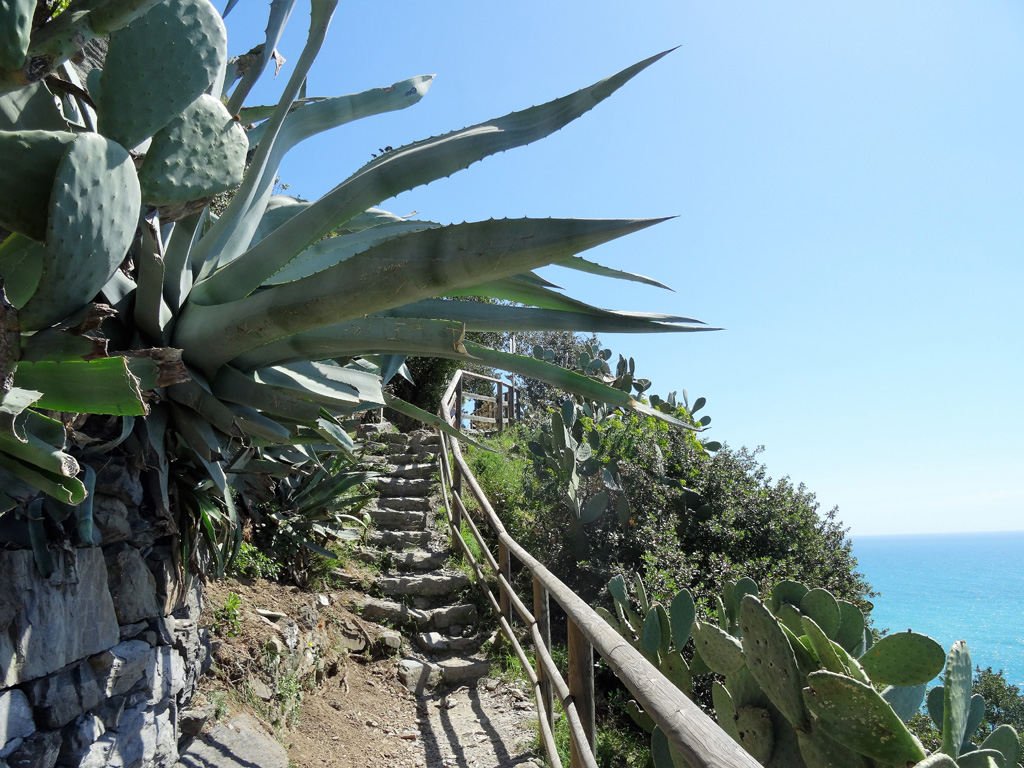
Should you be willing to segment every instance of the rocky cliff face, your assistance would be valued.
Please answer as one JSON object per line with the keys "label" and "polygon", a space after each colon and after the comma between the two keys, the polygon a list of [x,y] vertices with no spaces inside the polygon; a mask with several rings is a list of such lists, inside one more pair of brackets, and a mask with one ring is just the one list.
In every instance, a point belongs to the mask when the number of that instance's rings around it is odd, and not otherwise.
{"label": "rocky cliff face", "polygon": [[[138,473],[127,461],[112,459],[99,468],[93,511],[99,542],[95,547],[50,546],[56,567],[50,578],[42,578],[28,549],[0,549],[0,768],[164,768],[178,762],[179,718],[186,711],[200,674],[210,665],[209,640],[198,622],[202,606],[201,585],[196,578],[182,585],[172,560],[169,521],[155,521],[143,512],[143,492]],[[19,539],[16,531],[4,537],[10,546]]]}

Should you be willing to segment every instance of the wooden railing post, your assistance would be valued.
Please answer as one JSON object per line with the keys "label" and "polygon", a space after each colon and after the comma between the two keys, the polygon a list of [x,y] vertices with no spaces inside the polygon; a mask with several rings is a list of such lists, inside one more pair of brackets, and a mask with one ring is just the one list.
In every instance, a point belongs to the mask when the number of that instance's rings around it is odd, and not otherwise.
{"label": "wooden railing post", "polygon": [[[594,670],[593,647],[572,618],[568,616],[568,656],[569,664],[568,685],[569,693],[574,702],[592,754],[596,747],[596,720],[594,694]],[[581,768],[584,764],[582,753],[574,738],[571,743],[571,768]]]}
{"label": "wooden railing post", "polygon": [[[462,377],[459,376],[456,386],[454,396],[454,426],[460,430],[462,429],[463,407],[463,388]],[[462,476],[458,466],[453,466],[452,488],[454,493],[461,497],[462,485]]]}
{"label": "wooden railing post", "polygon": [[[533,582],[534,606],[534,616],[540,636],[546,649],[550,653],[551,646],[550,601],[548,593],[539,579],[534,575]],[[554,728],[553,693],[552,684],[545,671],[538,652],[536,661],[541,697],[545,707],[549,728]]]}
{"label": "wooden railing post", "polygon": [[510,424],[514,424],[517,420],[515,408],[516,408],[516,388],[511,384],[508,389],[508,419]]}
{"label": "wooden railing post", "polygon": [[[509,551],[504,542],[499,541],[499,558],[498,556],[499,569],[506,582],[511,584],[510,560]],[[500,583],[499,597],[501,615],[511,622],[511,607],[509,593],[505,583]]]}
{"label": "wooden railing post", "polygon": [[496,427],[499,434],[504,430],[503,406],[503,385],[499,382],[496,386]]}

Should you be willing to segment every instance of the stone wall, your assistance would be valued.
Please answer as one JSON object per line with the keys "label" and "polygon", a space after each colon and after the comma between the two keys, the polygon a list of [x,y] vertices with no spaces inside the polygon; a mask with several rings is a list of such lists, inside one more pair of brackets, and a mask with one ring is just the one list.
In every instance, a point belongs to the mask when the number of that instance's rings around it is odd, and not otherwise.
{"label": "stone wall", "polygon": [[[0,768],[165,768],[177,763],[180,733],[178,724],[210,659],[209,639],[198,623],[203,602],[198,578],[183,586],[172,557],[172,522],[158,519],[146,508],[138,471],[129,461],[109,458],[98,467],[94,500],[95,546],[75,546],[71,541],[50,543],[56,568],[49,578],[41,577],[30,549],[0,549]],[[5,530],[4,540],[18,542],[17,531]]]}

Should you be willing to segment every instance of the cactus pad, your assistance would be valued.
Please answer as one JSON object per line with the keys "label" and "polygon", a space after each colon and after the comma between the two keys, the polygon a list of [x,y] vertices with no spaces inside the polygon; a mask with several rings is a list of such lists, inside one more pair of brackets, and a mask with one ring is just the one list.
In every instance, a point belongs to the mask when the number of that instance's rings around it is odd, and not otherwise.
{"label": "cactus pad", "polygon": [[97,134],[79,134],[58,167],[50,202],[47,229],[47,257],[36,293],[19,312],[19,319],[24,330],[37,330],[57,322],[89,302],[100,291],[123,260],[136,231],[140,207],[139,185],[131,158],[121,146]]}
{"label": "cactus pad", "polygon": [[677,649],[682,650],[689,638],[696,615],[694,602],[691,593],[684,589],[679,592],[673,599],[670,606],[670,620],[673,643]]}
{"label": "cactus pad", "polygon": [[230,189],[241,182],[247,149],[245,133],[219,100],[204,93],[155,135],[139,172],[143,200],[150,205],[160,206],[204,198]]}
{"label": "cactus pad", "polygon": [[920,685],[907,687],[897,686],[889,686],[882,691],[881,695],[892,708],[897,715],[905,722],[918,713],[924,700],[926,689],[926,683]]}
{"label": "cactus pad", "polygon": [[968,711],[968,715],[965,728],[963,740],[961,747],[961,752],[965,751],[965,747],[970,746],[970,740],[976,730],[984,719],[986,706],[984,698],[979,694],[974,694],[971,698]]}
{"label": "cactus pad", "polygon": [[883,638],[858,659],[873,681],[889,685],[912,686],[931,681],[942,669],[945,656],[941,646],[928,636],[909,631],[892,634]]}
{"label": "cactus pad", "polygon": [[1005,759],[1002,753],[998,751],[989,749],[980,749],[960,755],[957,759],[956,764],[961,768],[1012,768],[1009,764],[1005,763]]}
{"label": "cactus pad", "polygon": [[627,713],[634,722],[643,730],[650,734],[656,726],[654,721],[645,711],[641,710],[639,706],[635,700],[630,700],[626,706]]}
{"label": "cactus pad", "polygon": [[0,132],[0,157],[4,158],[0,166],[0,226],[42,242],[46,236],[48,203],[52,194],[54,179],[59,165],[75,135],[67,132],[33,131]]}
{"label": "cactus pad", "polygon": [[32,20],[36,7],[36,0],[0,0],[0,69],[11,71],[21,69],[26,61],[32,28]]}
{"label": "cactus pad", "polygon": [[111,35],[108,53],[101,77],[101,99],[98,105],[99,131],[131,149],[161,129],[222,77],[226,64],[226,32],[220,16],[208,0],[164,0],[139,18]]}
{"label": "cactus pad", "polygon": [[760,707],[744,706],[736,710],[735,726],[739,737],[739,742],[754,759],[763,764],[770,758],[774,747],[774,729],[769,711]]}
{"label": "cactus pad", "polygon": [[796,607],[798,607],[802,598],[808,593],[808,588],[804,585],[798,582],[790,580],[785,580],[775,585],[772,589],[769,604],[771,611],[777,615],[781,606],[788,603]]}
{"label": "cactus pad", "polygon": [[829,638],[834,638],[838,632],[841,621],[840,608],[834,596],[826,590],[821,588],[816,588],[808,592],[801,600],[799,606],[801,613],[812,618]]}
{"label": "cactus pad", "polygon": [[693,678],[689,667],[679,651],[674,650],[667,653],[664,657],[660,671],[678,688],[688,696],[692,696]]}
{"label": "cactus pad", "polygon": [[663,642],[662,625],[660,617],[655,607],[648,611],[643,624],[641,635],[641,639],[643,650],[648,654],[653,655],[658,653]]}
{"label": "cactus pad", "polygon": [[919,762],[927,756],[920,744],[879,694],[871,687],[846,676],[820,670],[807,677],[808,687],[803,690],[805,705],[817,720],[824,732],[836,741],[861,754],[884,763],[900,765]]}
{"label": "cactus pad", "polygon": [[796,734],[800,749],[801,757],[808,768],[870,768],[873,764],[869,759],[862,755],[854,753],[848,748],[838,743],[824,732],[820,726],[813,726],[809,731],[800,731]]}
{"label": "cactus pad", "polygon": [[859,656],[863,652],[859,650],[863,642],[865,622],[862,611],[854,604],[844,600],[838,600],[841,620],[839,629],[833,639],[851,654]]}
{"label": "cactus pad", "polygon": [[712,700],[718,725],[738,743],[742,744],[736,723],[736,710],[733,704],[732,698],[727,689],[717,680],[712,683]]}
{"label": "cactus pad", "polygon": [[725,680],[725,686],[732,699],[734,707],[750,705],[764,707],[768,706],[769,700],[765,693],[750,672],[748,666],[743,666]]}
{"label": "cactus pad", "polygon": [[740,604],[739,621],[743,633],[742,648],[751,674],[772,702],[794,727],[802,727],[808,719],[801,694],[803,678],[798,669],[793,650],[785,633],[776,619],[757,598],[747,594]]}
{"label": "cactus pad", "polygon": [[693,637],[695,645],[702,659],[716,672],[723,675],[730,675],[744,665],[743,649],[739,640],[713,624],[698,621],[693,624]]}
{"label": "cactus pad", "polygon": [[1017,733],[1012,726],[1003,724],[997,727],[991,732],[981,745],[981,749],[989,749],[999,751],[1005,759],[1007,768],[1011,768],[1019,763],[1021,759],[1020,741]]}
{"label": "cactus pad", "polygon": [[775,614],[780,622],[782,624],[792,631],[794,635],[800,636],[803,632],[802,621],[802,616],[798,608],[788,603],[784,603]]}
{"label": "cactus pad", "polygon": [[805,632],[823,668],[829,671],[839,674],[849,674],[848,670],[834,649],[832,642],[809,616],[803,616],[802,621]]}
{"label": "cactus pad", "polygon": [[917,764],[916,768],[958,768],[957,763],[947,755],[940,752],[936,752],[928,757],[923,761]]}

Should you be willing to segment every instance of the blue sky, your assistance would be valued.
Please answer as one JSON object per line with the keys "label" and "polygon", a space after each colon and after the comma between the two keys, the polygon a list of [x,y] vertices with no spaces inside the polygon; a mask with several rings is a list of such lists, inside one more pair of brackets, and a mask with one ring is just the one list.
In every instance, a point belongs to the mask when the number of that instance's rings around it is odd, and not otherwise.
{"label": "blue sky", "polygon": [[[727,330],[713,334],[603,338],[612,351],[633,356],[658,393],[682,389],[707,398],[713,438],[735,445],[766,446],[763,458],[773,476],[789,475],[816,492],[824,510],[836,505],[853,534],[1023,529],[1024,525],[1024,412],[1017,395],[1024,375],[1022,303],[1024,224],[1024,6],[1014,2],[864,2],[842,6],[812,2],[481,3],[452,0],[428,5],[408,3],[342,4],[309,81],[309,94],[327,96],[363,90],[419,74],[439,75],[424,100],[410,109],[364,121],[310,141],[290,153],[280,175],[302,197],[317,198],[370,158],[370,153],[505,114],[570,92],[664,49],[680,47],[589,114],[538,144],[488,159],[453,177],[403,194],[382,207],[442,222],[523,216],[635,217],[676,215],[671,221],[589,253],[598,262],[652,276],[676,288],[673,293],[551,268],[545,274],[575,296],[610,308],[683,313]],[[244,0],[227,19],[231,52],[243,52],[261,39],[266,3]],[[280,48],[285,57],[297,61],[309,18],[300,2]],[[273,100],[288,71],[280,79],[257,91],[257,99]]]}

